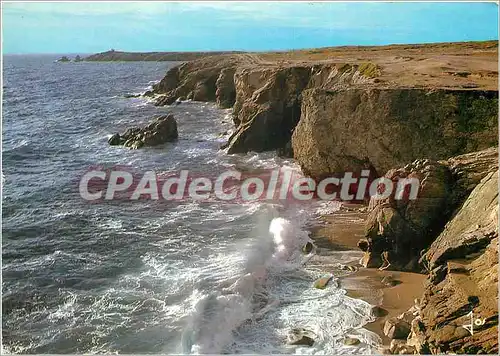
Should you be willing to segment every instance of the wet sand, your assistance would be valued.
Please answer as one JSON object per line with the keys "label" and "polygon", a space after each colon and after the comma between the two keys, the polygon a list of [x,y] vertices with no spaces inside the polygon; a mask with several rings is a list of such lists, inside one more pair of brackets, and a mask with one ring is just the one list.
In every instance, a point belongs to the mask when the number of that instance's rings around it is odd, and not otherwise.
{"label": "wet sand", "polygon": [[[357,248],[357,241],[364,236],[364,224],[367,214],[365,205],[344,204],[341,210],[332,214],[320,218],[319,225],[311,228],[311,235],[321,254],[332,256],[349,266],[354,266],[357,270],[339,278],[339,286],[347,291],[347,295],[353,298],[361,299],[373,305],[383,308],[387,313],[364,327],[376,333],[381,337],[383,345],[387,345],[391,342],[383,333],[383,325],[388,318],[400,315],[414,305],[415,299],[422,297],[426,275],[414,273],[391,271],[382,271],[372,268],[363,268],[358,264],[363,252]],[[393,280],[388,284],[386,280]]]}

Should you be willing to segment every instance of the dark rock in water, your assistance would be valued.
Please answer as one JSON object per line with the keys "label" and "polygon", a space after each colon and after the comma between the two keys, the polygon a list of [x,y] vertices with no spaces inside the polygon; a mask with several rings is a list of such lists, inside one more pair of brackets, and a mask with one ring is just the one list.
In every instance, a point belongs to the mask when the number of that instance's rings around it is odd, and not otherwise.
{"label": "dark rock in water", "polygon": [[157,98],[154,104],[156,106],[160,106],[169,105],[173,104],[176,100],[175,96],[169,95],[164,95]]}
{"label": "dark rock in water", "polygon": [[301,328],[297,329],[293,329],[289,335],[288,336],[288,343],[291,345],[299,345],[312,346],[314,343],[314,337],[315,335],[311,332]]}
{"label": "dark rock in water", "polygon": [[303,252],[307,254],[308,254],[312,251],[314,246],[311,242],[307,242],[302,249]]}
{"label": "dark rock in water", "polygon": [[147,97],[151,97],[154,96],[154,92],[151,90],[146,91],[143,95],[143,96]]}
{"label": "dark rock in water", "polygon": [[119,133],[115,133],[115,134],[111,136],[108,140],[108,143],[111,145],[120,145],[124,142],[123,141]]}
{"label": "dark rock in water", "polygon": [[346,337],[344,340],[344,345],[349,346],[354,346],[360,344],[360,340],[356,338]]}
{"label": "dark rock in water", "polygon": [[61,58],[56,61],[58,62],[70,62],[70,59],[66,56],[62,56]]}
{"label": "dark rock in water", "polygon": [[388,337],[392,339],[406,339],[410,332],[410,325],[404,320],[393,317],[389,319],[385,322],[384,329],[384,334]]}
{"label": "dark rock in water", "polygon": [[385,309],[379,306],[374,306],[373,308],[372,306],[371,313],[372,315],[378,318],[379,317],[383,317],[387,315],[388,315],[388,311]]}
{"label": "dark rock in water", "polygon": [[137,98],[141,96],[141,94],[125,94],[124,97],[127,98]]}
{"label": "dark rock in water", "polygon": [[146,146],[155,146],[178,139],[177,125],[174,116],[170,114],[169,115],[165,115],[155,118],[153,122],[143,128],[138,128],[136,127],[127,129],[125,133],[113,135],[107,142],[111,145],[122,145],[133,149],[137,149]]}
{"label": "dark rock in water", "polygon": [[74,60],[74,62],[81,62],[82,60],[82,58],[78,55],[77,55]]}

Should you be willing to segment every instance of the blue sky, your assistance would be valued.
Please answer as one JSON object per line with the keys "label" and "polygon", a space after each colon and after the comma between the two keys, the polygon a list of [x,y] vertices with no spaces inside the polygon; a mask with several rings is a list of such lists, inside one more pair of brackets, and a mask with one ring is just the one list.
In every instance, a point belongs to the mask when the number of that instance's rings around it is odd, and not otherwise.
{"label": "blue sky", "polygon": [[494,3],[358,3],[236,2],[169,2],[132,2],[12,3],[3,2],[3,53],[92,53],[112,49],[130,51],[185,51],[208,50],[276,50],[344,45],[375,45],[397,43],[417,43],[498,39],[498,6]]}

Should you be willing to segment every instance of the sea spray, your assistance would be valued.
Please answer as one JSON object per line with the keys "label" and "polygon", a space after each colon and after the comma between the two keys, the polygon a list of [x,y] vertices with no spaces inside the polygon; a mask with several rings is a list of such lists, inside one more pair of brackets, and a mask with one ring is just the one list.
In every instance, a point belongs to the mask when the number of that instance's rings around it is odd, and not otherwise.
{"label": "sea spray", "polygon": [[192,316],[182,338],[182,348],[184,353],[202,354],[207,353],[220,353],[232,340],[233,333],[241,324],[252,323],[281,302],[278,295],[270,296],[267,290],[269,276],[274,279],[275,275],[286,270],[295,269],[299,266],[298,259],[301,254],[300,249],[309,239],[303,231],[295,228],[291,222],[283,218],[274,218],[270,223],[267,231],[263,231],[262,226],[265,226],[265,219],[257,225],[258,236],[252,245],[247,247],[242,275],[231,284],[202,297],[195,306]]}

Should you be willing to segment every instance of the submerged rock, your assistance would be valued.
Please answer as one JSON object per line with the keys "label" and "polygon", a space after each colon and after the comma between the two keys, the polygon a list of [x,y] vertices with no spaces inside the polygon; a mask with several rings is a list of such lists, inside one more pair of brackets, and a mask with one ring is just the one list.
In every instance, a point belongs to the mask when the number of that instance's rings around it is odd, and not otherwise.
{"label": "submerged rock", "polygon": [[401,281],[395,279],[391,276],[385,276],[381,281],[382,284],[388,287],[392,287],[398,285],[402,283]]}
{"label": "submerged rock", "polygon": [[307,330],[300,328],[296,329],[292,329],[289,335],[288,336],[288,344],[293,345],[298,345],[313,346],[314,342],[314,337],[315,337],[314,333],[311,332]]}
{"label": "submerged rock", "polygon": [[302,250],[305,254],[309,254],[313,250],[314,246],[311,242],[307,242],[302,249]]}
{"label": "submerged rock", "polygon": [[388,315],[388,311],[385,309],[379,306],[373,306],[371,310],[371,314],[375,317],[382,317]]}
{"label": "submerged rock", "polygon": [[344,345],[349,346],[354,346],[360,344],[360,340],[356,338],[346,337],[344,340]]}
{"label": "submerged rock", "polygon": [[332,279],[334,277],[331,275],[327,275],[318,279],[314,282],[314,287],[318,289],[325,289],[328,284]]}
{"label": "submerged rock", "polygon": [[122,145],[133,149],[137,149],[146,146],[155,146],[178,139],[177,125],[174,116],[170,114],[168,115],[163,115],[156,118],[149,124],[143,128],[138,128],[136,127],[127,129],[125,133],[121,134],[116,133],[107,141],[111,145]]}

